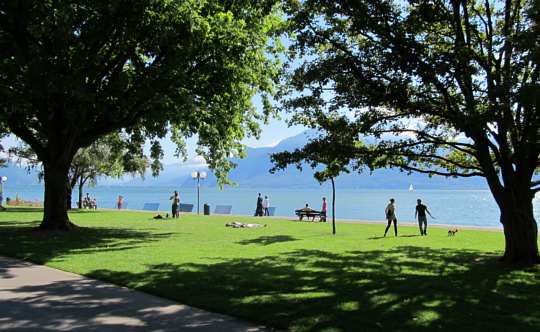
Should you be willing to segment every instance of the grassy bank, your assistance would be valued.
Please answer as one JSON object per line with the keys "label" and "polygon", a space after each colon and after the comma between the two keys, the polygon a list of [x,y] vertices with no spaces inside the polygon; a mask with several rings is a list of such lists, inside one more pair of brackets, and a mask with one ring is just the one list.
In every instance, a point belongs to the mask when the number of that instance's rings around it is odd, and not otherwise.
{"label": "grassy bank", "polygon": [[[496,261],[504,242],[502,233],[471,230],[462,230],[454,237],[448,237],[445,229],[429,228],[427,237],[419,237],[416,227],[400,227],[400,237],[381,238],[385,225],[338,224],[338,234],[332,237],[330,224],[244,217],[204,216],[184,216],[179,220],[154,221],[151,214],[136,212],[72,212],[71,219],[82,228],[70,233],[44,234],[32,229],[41,217],[40,211],[32,209],[11,209],[0,213],[0,254],[25,259],[149,292],[202,308],[233,315],[279,328],[299,331],[324,330],[331,331],[372,330],[381,329],[407,331],[457,330],[462,331],[485,330],[495,331],[522,330],[540,330],[540,267],[514,271]],[[257,229],[232,229],[223,227],[225,223],[233,220],[247,222],[265,222],[269,227]]]}

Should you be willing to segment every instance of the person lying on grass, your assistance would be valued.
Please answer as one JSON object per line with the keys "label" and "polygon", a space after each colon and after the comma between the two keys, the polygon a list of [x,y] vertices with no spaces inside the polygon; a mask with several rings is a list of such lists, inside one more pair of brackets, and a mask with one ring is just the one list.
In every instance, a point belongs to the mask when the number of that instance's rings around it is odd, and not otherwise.
{"label": "person lying on grass", "polygon": [[267,225],[265,224],[263,225],[259,224],[245,223],[235,222],[237,221],[225,224],[226,227],[239,228],[254,228],[267,227]]}

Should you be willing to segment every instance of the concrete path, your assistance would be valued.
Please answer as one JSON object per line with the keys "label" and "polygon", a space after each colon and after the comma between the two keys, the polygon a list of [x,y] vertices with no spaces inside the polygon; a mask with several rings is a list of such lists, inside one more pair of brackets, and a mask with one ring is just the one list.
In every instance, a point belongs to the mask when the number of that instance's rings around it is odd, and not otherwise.
{"label": "concrete path", "polygon": [[208,312],[136,291],[62,271],[9,258],[0,257],[0,331],[195,331],[199,332],[214,331],[270,331],[263,327],[249,324],[227,316]]}

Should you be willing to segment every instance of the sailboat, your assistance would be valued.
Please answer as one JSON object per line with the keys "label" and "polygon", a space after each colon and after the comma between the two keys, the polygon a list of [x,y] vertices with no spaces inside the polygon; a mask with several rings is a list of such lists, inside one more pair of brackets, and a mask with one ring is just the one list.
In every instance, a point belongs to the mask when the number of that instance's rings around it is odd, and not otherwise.
{"label": "sailboat", "polygon": [[409,190],[409,191],[413,191],[414,189],[413,185],[411,184],[410,183]]}

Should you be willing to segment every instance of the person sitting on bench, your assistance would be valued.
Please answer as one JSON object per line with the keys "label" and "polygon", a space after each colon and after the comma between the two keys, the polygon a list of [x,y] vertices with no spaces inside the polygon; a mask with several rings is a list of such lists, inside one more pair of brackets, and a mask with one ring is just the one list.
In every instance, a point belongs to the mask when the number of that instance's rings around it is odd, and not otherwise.
{"label": "person sitting on bench", "polygon": [[312,221],[314,221],[315,217],[321,214],[320,213],[320,212],[314,210],[309,207],[309,204],[306,203],[305,207],[301,209],[295,211],[298,216],[299,216],[299,220],[302,221],[304,216],[310,217],[312,217]]}

